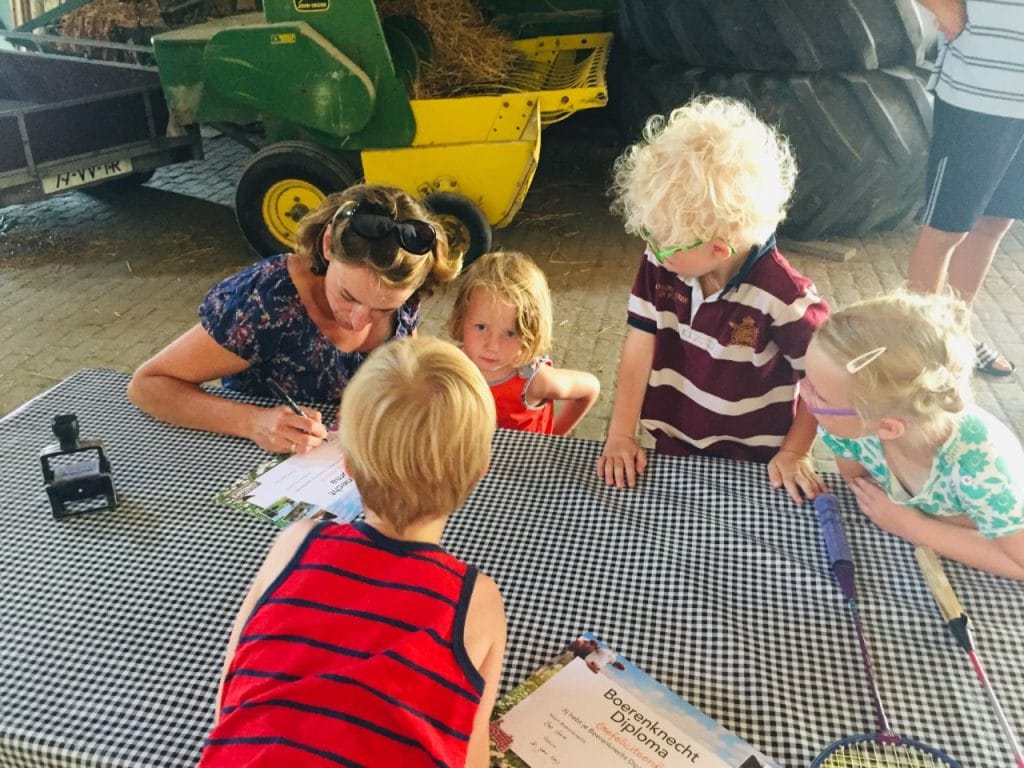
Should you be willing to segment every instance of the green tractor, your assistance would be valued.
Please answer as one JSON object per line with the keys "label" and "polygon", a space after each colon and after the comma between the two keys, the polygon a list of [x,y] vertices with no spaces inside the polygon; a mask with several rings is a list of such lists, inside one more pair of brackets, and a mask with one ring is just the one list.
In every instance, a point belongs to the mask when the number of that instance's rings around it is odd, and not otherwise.
{"label": "green tractor", "polygon": [[[421,197],[444,224],[451,243],[469,260],[490,248],[491,228],[507,225],[520,208],[538,163],[542,127],[582,109],[606,105],[605,69],[612,35],[604,32],[547,35],[515,40],[519,61],[506,86],[451,98],[410,99],[410,86],[432,55],[431,37],[412,16],[380,18],[372,0],[265,0],[264,11],[213,20],[154,36],[153,45],[172,124],[180,128],[206,123],[250,145],[254,151],[236,187],[236,213],[243,235],[259,254],[290,250],[299,219],[328,195],[359,181],[397,186]],[[258,146],[246,130],[257,125],[264,142]],[[534,19],[532,32],[544,26]]]}

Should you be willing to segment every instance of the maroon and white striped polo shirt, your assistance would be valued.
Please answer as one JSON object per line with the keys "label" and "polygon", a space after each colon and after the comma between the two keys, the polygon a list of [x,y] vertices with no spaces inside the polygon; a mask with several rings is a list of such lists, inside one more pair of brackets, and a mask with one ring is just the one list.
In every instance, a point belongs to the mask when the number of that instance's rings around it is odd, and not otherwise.
{"label": "maroon and white striped polo shirt", "polygon": [[809,279],[797,272],[777,250],[773,236],[765,245],[753,250],[739,271],[720,292],[704,297],[697,279],[685,279],[663,267],[645,250],[629,299],[628,321],[631,326],[656,335],[653,365],[641,413],[641,424],[654,435],[658,452],[675,455],[701,453],[735,459],[768,462],[777,451],[792,424],[796,405],[796,382],[803,376],[805,351],[816,328],[826,319],[829,309]]}

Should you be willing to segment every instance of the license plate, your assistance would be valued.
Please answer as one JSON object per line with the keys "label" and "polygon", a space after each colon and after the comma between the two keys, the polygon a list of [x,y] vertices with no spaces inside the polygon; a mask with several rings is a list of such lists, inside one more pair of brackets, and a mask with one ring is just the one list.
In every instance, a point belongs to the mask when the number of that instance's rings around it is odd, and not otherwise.
{"label": "license plate", "polygon": [[105,163],[81,167],[76,169],[44,177],[41,181],[44,193],[50,194],[97,181],[124,175],[131,173],[133,169],[131,158],[122,158]]}

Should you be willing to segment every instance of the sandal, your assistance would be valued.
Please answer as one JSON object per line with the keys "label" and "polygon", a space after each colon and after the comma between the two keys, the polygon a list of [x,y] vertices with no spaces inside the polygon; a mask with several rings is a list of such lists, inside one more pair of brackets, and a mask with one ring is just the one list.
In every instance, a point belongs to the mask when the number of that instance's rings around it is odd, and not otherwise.
{"label": "sandal", "polygon": [[994,348],[983,342],[976,342],[976,355],[975,370],[990,376],[999,377],[1008,377],[1015,371],[1015,365]]}

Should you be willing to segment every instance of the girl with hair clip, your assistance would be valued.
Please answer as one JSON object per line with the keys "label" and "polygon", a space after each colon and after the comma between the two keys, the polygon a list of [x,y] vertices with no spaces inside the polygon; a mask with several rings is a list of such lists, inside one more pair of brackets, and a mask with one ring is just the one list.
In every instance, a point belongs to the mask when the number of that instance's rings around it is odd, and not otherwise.
{"label": "girl with hair clip", "polygon": [[[574,370],[554,368],[545,354],[550,347],[552,336],[552,307],[549,288],[544,274],[530,258],[518,252],[496,252],[483,256],[473,263],[462,279],[448,323],[449,334],[482,372],[495,399],[498,427],[547,434],[566,435],[575,427],[598,398],[601,383],[592,374]],[[554,408],[555,401],[564,401],[557,415]]]}
{"label": "girl with hair clip", "polygon": [[333,195],[300,221],[295,252],[263,259],[212,287],[199,309],[199,323],[139,367],[127,389],[132,402],[156,418],[182,426],[245,437],[269,452],[305,453],[327,436],[319,412],[312,408],[261,407],[216,396],[203,390],[199,384],[220,378],[223,387],[251,395],[277,398],[277,387],[294,400],[309,403],[337,401],[347,383],[372,350],[391,340],[412,335],[420,322],[420,302],[437,286],[455,279],[461,267],[461,258],[450,255],[442,228],[432,220],[424,206],[401,189],[360,184]]}
{"label": "girl with hair clip", "polygon": [[1024,579],[1024,449],[1008,427],[971,401],[970,379],[975,356],[969,329],[969,308],[961,301],[944,296],[899,293],[859,302],[833,314],[816,333],[807,352],[805,377],[799,391],[819,424],[819,435],[836,456],[838,467],[865,514],[883,529],[973,567],[1016,579]]}

